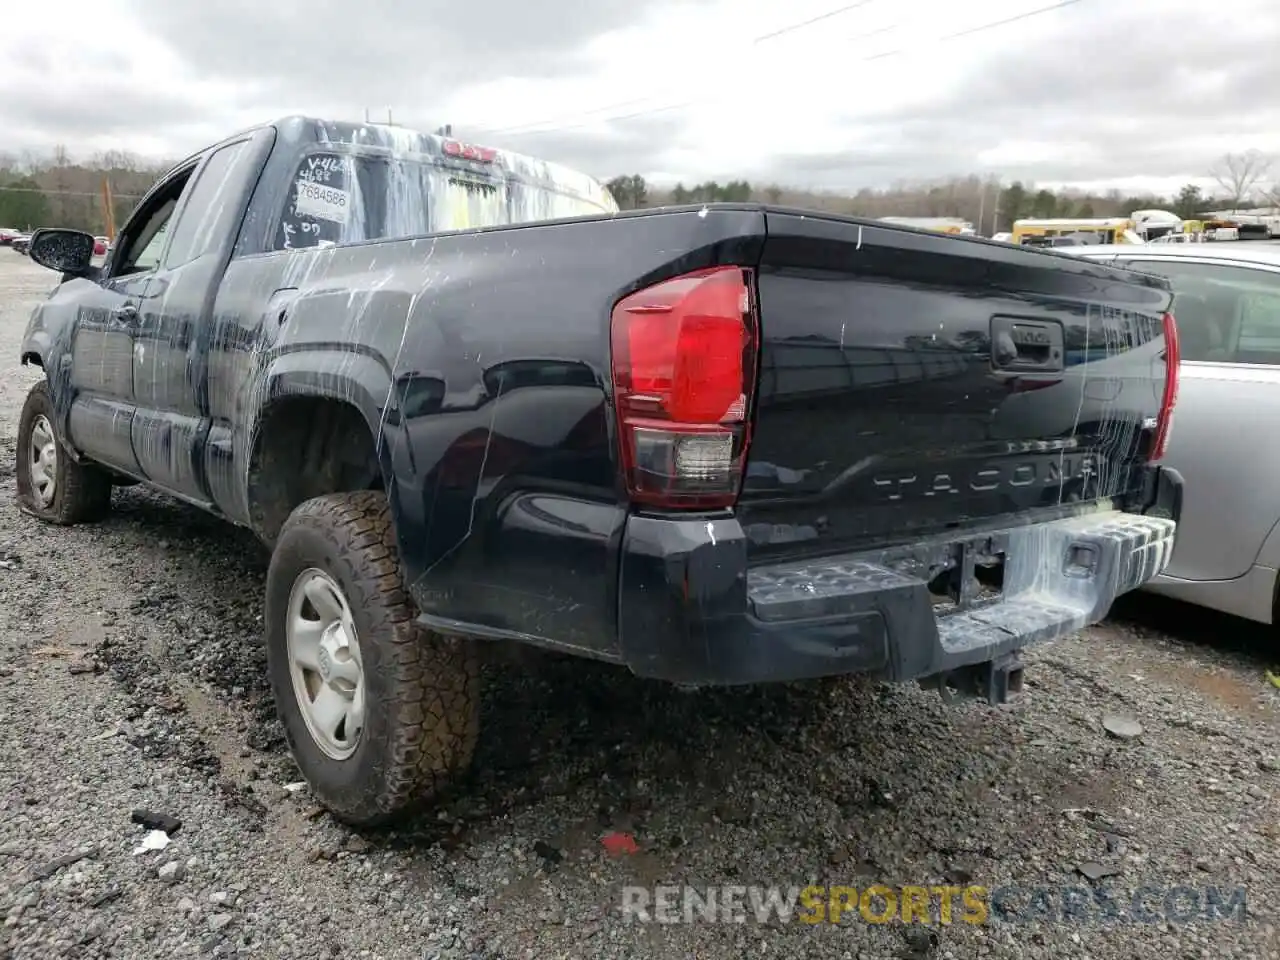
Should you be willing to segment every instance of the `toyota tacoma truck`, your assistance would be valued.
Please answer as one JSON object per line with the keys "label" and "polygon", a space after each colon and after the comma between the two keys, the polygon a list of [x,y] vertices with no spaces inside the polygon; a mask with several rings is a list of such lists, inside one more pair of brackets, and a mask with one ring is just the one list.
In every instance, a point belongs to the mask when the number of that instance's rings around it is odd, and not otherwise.
{"label": "toyota tacoma truck", "polygon": [[352,825],[378,825],[425,803],[468,766],[478,735],[478,652],[497,644],[526,644],[617,664],[640,676],[693,686],[792,681],[862,673],[1001,703],[1020,688],[1022,647],[1077,631],[1166,567],[1180,509],[1181,478],[1159,463],[1169,432],[1179,369],[1167,282],[1066,256],[825,214],[743,203],[620,211],[599,182],[548,162],[399,128],[292,117],[236,134],[177,165],[139,203],[101,267],[92,265],[93,237],[68,230],[40,230],[30,256],[62,277],[28,322],[19,360],[44,369],[21,414],[16,479],[23,509],[52,524],[92,521],[109,512],[113,486],[142,482],[253,531],[272,552],[265,587],[265,637],[273,695],[296,762],[323,804]]}

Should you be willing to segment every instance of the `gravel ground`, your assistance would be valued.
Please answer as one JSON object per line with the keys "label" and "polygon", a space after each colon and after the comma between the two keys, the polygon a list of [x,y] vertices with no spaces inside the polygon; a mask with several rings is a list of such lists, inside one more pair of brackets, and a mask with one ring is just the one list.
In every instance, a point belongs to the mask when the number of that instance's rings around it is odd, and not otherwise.
{"label": "gravel ground", "polygon": [[[1010,707],[950,706],[920,689],[855,683],[686,694],[597,665],[537,657],[491,666],[476,771],[439,814],[392,834],[356,836],[315,807],[284,750],[266,685],[260,634],[265,557],[251,536],[140,488],[116,491],[114,516],[101,525],[55,530],[16,510],[12,467],[19,408],[38,372],[17,367],[17,347],[30,307],[51,285],[51,275],[4,249],[0,253],[0,686],[0,810],[0,958],[189,956],[430,958],[683,957],[974,957],[1169,958],[1278,957],[1280,693],[1263,680],[1268,631],[1143,597],[1124,604],[1109,623],[1033,652],[1023,699]],[[933,925],[934,943],[898,924],[703,923],[658,926],[624,922],[618,914],[623,884],[941,884],[967,881],[992,887],[1020,885],[1019,914],[986,925]],[[1159,891],[1145,902],[1158,912],[1170,887],[1247,887],[1249,921],[1131,923],[1051,917],[1027,890],[1108,890],[1120,904],[1143,885]],[[135,807],[160,811],[183,821],[166,850],[134,854],[145,829],[130,822]],[[1144,731],[1132,740],[1107,735],[1101,721],[1108,713],[1137,719]],[[608,830],[631,832],[639,852],[610,858],[599,840]],[[1078,869],[1091,863],[1114,875],[1091,882]]]}

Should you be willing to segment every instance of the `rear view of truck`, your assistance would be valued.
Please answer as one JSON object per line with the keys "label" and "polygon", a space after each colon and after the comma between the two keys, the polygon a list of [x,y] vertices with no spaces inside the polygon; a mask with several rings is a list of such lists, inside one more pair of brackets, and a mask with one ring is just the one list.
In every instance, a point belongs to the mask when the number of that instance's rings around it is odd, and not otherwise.
{"label": "rear view of truck", "polygon": [[[1017,651],[1102,618],[1115,598],[1165,569],[1180,509],[1180,478],[1159,465],[1177,393],[1177,352],[1167,283],[1080,259],[886,225],[742,204],[620,212],[600,183],[545,162],[404,130],[293,117],[237,135],[174,167],[143,200],[106,265],[92,264],[93,237],[61,229],[36,235],[34,258],[65,278],[29,322],[20,357],[50,372],[27,396],[20,427],[19,488],[24,508],[54,524],[101,517],[118,478],[140,480],[253,530],[270,549],[264,618],[271,689],[297,763],[323,804],[350,824],[386,823],[435,797],[472,759],[480,726],[479,647],[527,643],[624,665],[637,674],[688,684],[746,684],[861,672],[1004,699],[1021,678]],[[139,269],[138,258],[164,230],[164,251],[197,220],[208,252],[180,265]],[[110,372],[100,362],[104,335],[163,359]],[[188,344],[175,331],[204,330]]]}
{"label": "rear view of truck", "polygon": [[1169,562],[1180,504],[1181,478],[1159,465],[1176,399],[1178,364],[1169,288],[1160,281],[1041,252],[807,214],[766,210],[763,242],[754,261],[709,267],[644,287],[618,301],[611,315],[612,368],[619,462],[634,509],[626,524],[620,573],[619,634],[624,660],[638,673],[686,683],[742,683],[864,672],[970,692],[1000,703],[1021,684],[1020,648],[1063,635],[1103,618],[1115,598],[1156,576]]}

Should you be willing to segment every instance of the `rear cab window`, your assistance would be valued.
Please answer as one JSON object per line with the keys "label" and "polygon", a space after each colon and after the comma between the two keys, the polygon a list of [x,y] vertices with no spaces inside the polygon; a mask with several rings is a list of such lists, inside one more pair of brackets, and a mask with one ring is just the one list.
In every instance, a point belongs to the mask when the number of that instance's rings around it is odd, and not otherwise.
{"label": "rear cab window", "polygon": [[1262,268],[1221,263],[1183,262],[1171,258],[1155,260],[1126,259],[1121,263],[1128,268],[1165,277],[1170,280],[1174,293],[1173,311],[1178,332],[1182,360],[1280,365],[1280,272]]}

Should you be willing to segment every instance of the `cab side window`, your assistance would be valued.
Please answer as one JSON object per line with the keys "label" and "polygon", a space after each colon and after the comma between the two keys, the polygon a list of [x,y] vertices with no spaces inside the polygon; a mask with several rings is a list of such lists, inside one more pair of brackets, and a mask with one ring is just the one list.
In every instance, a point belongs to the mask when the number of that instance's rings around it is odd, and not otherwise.
{"label": "cab side window", "polygon": [[196,259],[214,250],[236,226],[233,222],[240,212],[238,186],[242,185],[242,167],[236,163],[243,158],[253,159],[247,151],[248,141],[240,141],[223,147],[211,154],[200,172],[181,215],[174,227],[172,240],[165,258],[166,267],[177,267]]}
{"label": "cab side window", "polygon": [[1132,269],[1165,277],[1170,280],[1174,291],[1173,311],[1178,332],[1181,357],[1185,360],[1280,365],[1280,272],[1235,265],[1175,261],[1171,260],[1125,260],[1124,265]]}
{"label": "cab side window", "polygon": [[432,177],[435,168],[429,163],[358,154],[320,151],[304,156],[297,166],[273,240],[272,249],[277,250],[330,246],[384,238],[424,235],[433,229],[429,215],[437,201]]}
{"label": "cab side window", "polygon": [[174,176],[133,215],[125,227],[112,259],[110,273],[112,278],[154,271],[158,268],[166,243],[174,212],[194,170],[193,166]]}
{"label": "cab side window", "polygon": [[363,179],[367,186],[368,176],[363,159],[332,153],[314,153],[302,158],[297,166],[274,241],[276,250],[306,248],[370,239],[379,235],[371,228],[364,198],[373,192],[361,189]]}
{"label": "cab side window", "polygon": [[157,213],[154,219],[148,223],[146,231],[151,237],[133,260],[131,272],[148,272],[158,268],[177,201],[169,201]]}

